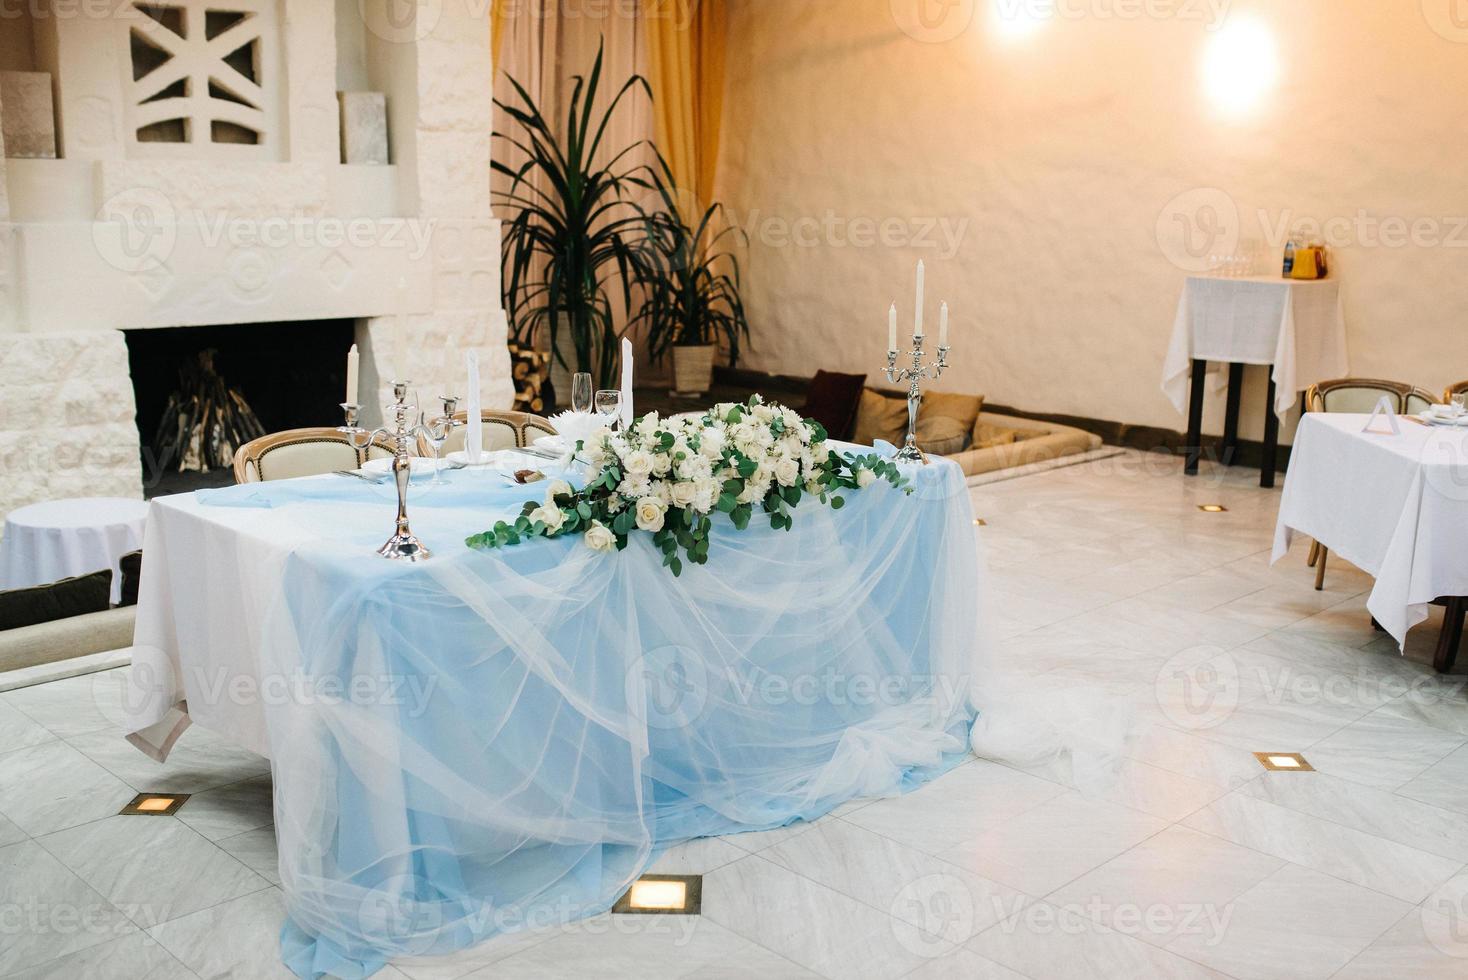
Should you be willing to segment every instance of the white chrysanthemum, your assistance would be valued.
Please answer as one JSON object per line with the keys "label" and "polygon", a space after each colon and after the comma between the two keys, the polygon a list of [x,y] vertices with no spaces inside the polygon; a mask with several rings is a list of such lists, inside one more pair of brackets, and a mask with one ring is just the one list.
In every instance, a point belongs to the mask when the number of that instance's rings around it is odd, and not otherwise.
{"label": "white chrysanthemum", "polygon": [[626,473],[637,476],[646,476],[652,473],[654,469],[654,459],[652,455],[644,450],[639,449],[629,453],[622,458],[623,467]]}

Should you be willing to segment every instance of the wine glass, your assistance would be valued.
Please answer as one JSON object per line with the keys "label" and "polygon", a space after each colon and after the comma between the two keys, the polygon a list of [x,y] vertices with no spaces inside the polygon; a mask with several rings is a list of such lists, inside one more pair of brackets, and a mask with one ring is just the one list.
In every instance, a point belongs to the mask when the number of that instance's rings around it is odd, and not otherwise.
{"label": "wine glass", "polygon": [[444,414],[436,420],[421,419],[426,440],[433,448],[434,458],[434,470],[432,479],[427,483],[431,486],[441,486],[448,485],[449,481],[443,478],[441,468],[443,448],[454,426],[452,416],[458,400],[450,396],[440,396],[444,406]]}
{"label": "wine glass", "polygon": [[590,373],[576,373],[573,377],[571,395],[571,406],[573,411],[580,413],[590,413],[593,408],[593,380]]}
{"label": "wine glass", "polygon": [[614,431],[618,430],[621,410],[621,391],[616,389],[604,389],[595,392],[594,403],[596,413],[602,417],[606,425]]}

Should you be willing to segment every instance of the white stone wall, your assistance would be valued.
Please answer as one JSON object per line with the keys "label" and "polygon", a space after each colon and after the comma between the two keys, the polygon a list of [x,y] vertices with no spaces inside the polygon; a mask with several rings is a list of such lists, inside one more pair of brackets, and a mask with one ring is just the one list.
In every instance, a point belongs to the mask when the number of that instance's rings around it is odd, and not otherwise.
{"label": "white stone wall", "polygon": [[[227,148],[204,159],[155,159],[129,152],[126,49],[115,24],[100,18],[47,19],[35,27],[35,67],[55,75],[63,160],[0,162],[0,442],[7,468],[0,475],[0,512],[34,500],[91,493],[139,494],[142,480],[122,329],[341,317],[356,319],[364,356],[363,395],[368,420],[394,374],[415,380],[426,409],[441,392],[464,396],[463,350],[479,349],[486,407],[509,407],[513,397],[499,284],[499,226],[489,208],[492,72],[486,3],[464,0],[418,5],[422,22],[409,25],[381,16],[395,0],[331,3],[320,0],[282,0],[279,57],[286,83],[283,141],[269,159],[229,160]],[[340,166],[336,46],[337,17],[367,11],[368,25],[342,25],[358,40],[365,36],[368,80],[387,95],[394,155],[389,167]],[[294,223],[285,243],[253,243],[218,237],[220,227],[259,228],[282,217]],[[319,235],[357,219],[372,219],[366,241],[334,244]],[[121,247],[129,234],[161,229],[142,258]],[[26,455],[25,433],[40,434],[42,466]]]}
{"label": "white stone wall", "polygon": [[123,335],[118,331],[102,330],[39,335],[11,334],[0,337],[0,513],[37,500],[89,496],[141,497],[142,481],[134,402]]}

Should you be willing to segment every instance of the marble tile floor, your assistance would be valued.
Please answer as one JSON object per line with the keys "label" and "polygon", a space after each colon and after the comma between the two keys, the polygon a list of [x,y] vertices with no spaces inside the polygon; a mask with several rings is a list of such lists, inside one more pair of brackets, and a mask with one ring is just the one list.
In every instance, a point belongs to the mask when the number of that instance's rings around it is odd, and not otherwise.
{"label": "marble tile floor", "polygon": [[[1277,567],[1267,563],[1279,493],[1258,489],[1256,471],[1209,471],[1189,481],[1170,459],[1131,454],[973,489],[990,571],[988,612],[1002,663],[1047,685],[1089,687],[1134,710],[1138,725],[1110,779],[1080,787],[1063,763],[1020,769],[974,759],[907,798],[854,802],[809,825],[689,843],[664,854],[655,871],[704,874],[703,916],[603,917],[500,939],[447,958],[397,961],[379,976],[413,980],[512,978],[925,978],[1346,980],[1468,977],[1468,677],[1438,678],[1428,666],[1438,618],[1417,628],[1404,658],[1372,628],[1364,603],[1371,579],[1333,559],[1323,593],[1314,592],[1302,545]],[[151,764],[117,736],[120,670],[0,693],[0,977],[102,980],[286,977],[276,947],[281,914],[266,763],[197,728],[186,735],[168,766]],[[175,818],[114,816],[137,790],[195,793]],[[1302,752],[1317,772],[1265,772],[1251,752]],[[1225,514],[1200,513],[1202,502],[1223,502]]]}

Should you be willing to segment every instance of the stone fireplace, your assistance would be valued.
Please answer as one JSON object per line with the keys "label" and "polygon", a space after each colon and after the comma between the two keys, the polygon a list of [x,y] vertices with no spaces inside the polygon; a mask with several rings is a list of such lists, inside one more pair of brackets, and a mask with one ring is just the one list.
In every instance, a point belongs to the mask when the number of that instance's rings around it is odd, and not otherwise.
{"label": "stone fireplace", "polygon": [[[362,402],[372,414],[392,377],[411,377],[425,397],[463,389],[460,350],[479,349],[488,406],[509,407],[512,391],[499,283],[499,229],[488,202],[492,82],[487,3],[465,0],[160,0],[32,1],[7,7],[0,30],[1,116],[18,150],[0,155],[0,510],[67,495],[140,495],[144,478],[126,331],[204,327],[347,321],[363,356]],[[294,346],[286,340],[270,353],[289,363]],[[339,424],[330,412],[312,424]]]}

